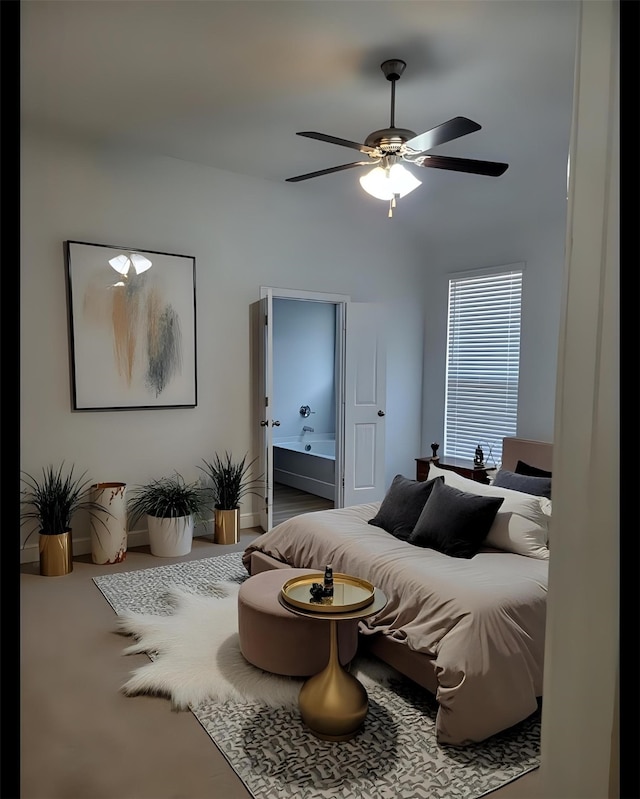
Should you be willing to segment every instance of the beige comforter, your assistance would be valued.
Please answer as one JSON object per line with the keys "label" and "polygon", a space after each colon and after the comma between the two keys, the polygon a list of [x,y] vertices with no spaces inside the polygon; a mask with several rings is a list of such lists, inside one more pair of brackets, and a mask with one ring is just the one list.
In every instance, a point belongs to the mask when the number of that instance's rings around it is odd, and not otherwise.
{"label": "beige comforter", "polygon": [[348,573],[368,580],[385,592],[389,602],[383,610],[360,623],[364,634],[383,633],[435,659],[438,709],[436,724],[437,742],[458,745],[483,740],[528,717],[538,707],[536,698],[542,695],[543,665],[548,561],[492,550],[483,550],[471,559],[454,558],[400,541],[378,527],[367,524],[379,508],[380,502],[305,514],[284,522],[256,539],[246,550],[242,558],[248,569],[251,552],[258,550],[293,566],[322,570],[330,562],[335,572]]}

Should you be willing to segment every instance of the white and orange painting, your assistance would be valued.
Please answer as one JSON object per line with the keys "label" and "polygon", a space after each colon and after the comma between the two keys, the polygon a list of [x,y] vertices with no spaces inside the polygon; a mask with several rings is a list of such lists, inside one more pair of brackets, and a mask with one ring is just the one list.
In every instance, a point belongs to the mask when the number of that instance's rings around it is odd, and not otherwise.
{"label": "white and orange painting", "polygon": [[70,286],[75,405],[76,409],[195,406],[195,259],[185,256],[126,250],[68,241],[67,266]]}

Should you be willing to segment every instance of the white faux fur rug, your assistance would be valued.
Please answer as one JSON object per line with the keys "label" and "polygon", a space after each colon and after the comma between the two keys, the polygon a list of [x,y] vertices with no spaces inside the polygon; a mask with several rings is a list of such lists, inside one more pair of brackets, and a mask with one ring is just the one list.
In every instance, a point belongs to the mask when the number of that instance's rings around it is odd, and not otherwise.
{"label": "white faux fur rug", "polygon": [[[136,643],[124,649],[124,655],[146,653],[152,658],[151,662],[136,669],[121,689],[127,695],[151,694],[169,697],[175,709],[184,710],[211,700],[253,701],[273,707],[296,707],[302,679],[276,675],[256,668],[243,657],[239,646],[237,608],[238,583],[222,582],[213,586],[222,597],[204,596],[192,593],[178,586],[170,586],[164,597],[175,609],[171,616],[123,612],[116,620],[118,631],[135,637]],[[398,673],[380,662],[358,658],[352,665],[352,671],[366,687],[372,682],[387,683]]]}

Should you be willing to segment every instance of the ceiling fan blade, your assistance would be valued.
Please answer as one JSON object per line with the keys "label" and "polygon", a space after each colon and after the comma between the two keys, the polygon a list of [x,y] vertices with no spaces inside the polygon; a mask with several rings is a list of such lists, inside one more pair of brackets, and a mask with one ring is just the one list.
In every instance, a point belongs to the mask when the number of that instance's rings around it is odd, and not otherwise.
{"label": "ceiling fan blade", "polygon": [[344,170],[360,166],[369,166],[376,162],[353,162],[334,167],[309,173],[285,179],[288,182],[299,182],[311,178]]}
{"label": "ceiling fan blade", "polygon": [[421,152],[429,150],[436,146],[479,130],[482,127],[477,123],[465,117],[455,117],[430,130],[418,135],[404,143],[404,147]]}
{"label": "ceiling fan blade", "polygon": [[367,145],[320,133],[311,131],[304,131],[302,132],[297,132],[297,135],[303,136],[347,147],[358,150],[363,153],[372,154],[376,153],[375,149]]}
{"label": "ceiling fan blade", "polygon": [[460,158],[435,155],[425,155],[420,163],[416,162],[419,166],[449,170],[495,177],[502,175],[507,169],[509,165],[504,163]]}

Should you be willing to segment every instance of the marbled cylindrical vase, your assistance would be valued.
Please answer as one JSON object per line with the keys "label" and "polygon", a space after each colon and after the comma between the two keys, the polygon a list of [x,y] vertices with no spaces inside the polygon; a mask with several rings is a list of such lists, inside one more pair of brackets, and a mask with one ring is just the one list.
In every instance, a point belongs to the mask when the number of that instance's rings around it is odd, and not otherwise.
{"label": "marbled cylindrical vase", "polygon": [[91,488],[91,497],[93,501],[98,503],[109,512],[94,511],[96,518],[91,518],[91,536],[92,558],[93,563],[102,565],[122,562],[126,558],[127,540],[126,484],[118,482],[105,482],[94,484]]}

